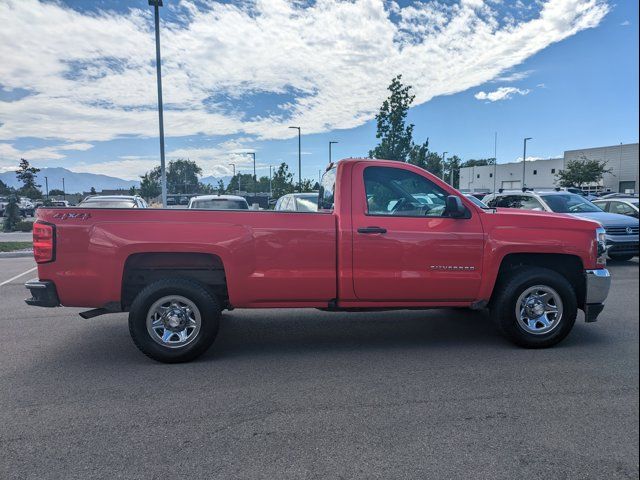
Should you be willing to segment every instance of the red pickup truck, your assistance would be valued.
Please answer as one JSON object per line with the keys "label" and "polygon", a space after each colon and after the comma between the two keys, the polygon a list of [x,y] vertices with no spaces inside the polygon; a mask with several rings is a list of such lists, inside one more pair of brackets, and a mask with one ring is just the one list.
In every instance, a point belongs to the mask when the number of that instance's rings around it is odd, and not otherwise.
{"label": "red pickup truck", "polygon": [[571,330],[581,308],[587,322],[595,321],[609,292],[610,276],[605,267],[605,233],[598,223],[561,214],[504,209],[483,209],[428,172],[408,164],[385,160],[347,159],[329,167],[321,180],[318,212],[270,211],[54,208],[39,209],[34,227],[34,253],[38,266],[38,278],[25,284],[33,296],[25,301],[30,305],[53,307],[58,305],[94,308],[81,314],[87,319],[104,313],[128,311],[131,337],[140,350],[152,358],[164,362],[188,361],[205,352],[215,339],[222,310],[236,308],[316,308],[330,311],[439,308],[448,307],[486,308],[507,337],[524,347],[548,347],[562,340]]}

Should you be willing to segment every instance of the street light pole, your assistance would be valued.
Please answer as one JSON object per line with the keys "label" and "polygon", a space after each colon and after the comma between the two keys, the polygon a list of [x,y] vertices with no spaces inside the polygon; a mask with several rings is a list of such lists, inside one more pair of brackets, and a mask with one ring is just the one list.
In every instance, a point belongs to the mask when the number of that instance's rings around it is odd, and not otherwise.
{"label": "street light pole", "polygon": [[497,177],[497,132],[494,132],[494,180],[493,191],[494,195],[496,193]]}
{"label": "street light pole", "polygon": [[270,202],[272,195],[272,170],[273,166],[271,165],[269,165],[269,195],[268,202]]}
{"label": "street light pole", "polygon": [[298,189],[300,191],[302,191],[301,174],[301,127],[297,126],[291,126],[288,128],[293,129],[297,129],[298,133],[298,178],[299,176]]}
{"label": "street light pole", "polygon": [[329,141],[329,165],[331,165],[332,161],[332,145],[339,143],[336,141]]}
{"label": "street light pole", "polygon": [[444,151],[442,157],[442,179],[444,182],[445,178],[445,161],[446,155],[448,152]]}
{"label": "street light pole", "polygon": [[165,160],[164,124],[163,119],[162,81],[161,76],[160,32],[159,31],[159,7],[163,6],[163,0],[148,0],[149,5],[154,7],[155,33],[156,59],[156,67],[158,102],[159,130],[161,171],[161,181],[162,203],[164,209],[167,205],[167,184]]}
{"label": "street light pole", "polygon": [[526,155],[527,141],[532,139],[532,137],[528,137],[524,138],[523,161],[523,165],[522,186],[523,191],[526,187],[525,179],[526,173]]}
{"label": "street light pole", "polygon": [[63,196],[63,200],[66,200],[66,192],[65,183],[65,179],[66,178],[62,177],[62,182]]}
{"label": "street light pole", "polygon": [[48,178],[49,177],[45,176],[45,182],[46,198],[49,199],[48,179]]}

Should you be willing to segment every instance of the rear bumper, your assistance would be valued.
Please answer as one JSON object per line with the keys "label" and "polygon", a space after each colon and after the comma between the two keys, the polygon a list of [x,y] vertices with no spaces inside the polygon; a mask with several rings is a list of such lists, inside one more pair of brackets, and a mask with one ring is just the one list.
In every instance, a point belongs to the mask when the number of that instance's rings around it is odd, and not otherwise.
{"label": "rear bumper", "polygon": [[604,308],[604,303],[609,293],[611,282],[611,277],[608,269],[585,270],[586,282],[586,287],[585,304],[583,309],[585,313],[585,322],[595,322],[598,316]]}
{"label": "rear bumper", "polygon": [[54,283],[50,281],[41,281],[34,279],[25,283],[25,287],[30,291],[31,297],[24,300],[29,306],[52,307],[60,306],[60,302],[58,296]]}

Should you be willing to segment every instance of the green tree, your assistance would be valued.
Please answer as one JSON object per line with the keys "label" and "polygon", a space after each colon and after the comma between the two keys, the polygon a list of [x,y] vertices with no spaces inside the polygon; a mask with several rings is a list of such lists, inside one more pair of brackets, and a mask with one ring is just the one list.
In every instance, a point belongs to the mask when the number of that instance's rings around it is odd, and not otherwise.
{"label": "green tree", "polygon": [[402,161],[407,161],[413,146],[412,136],[414,124],[405,125],[405,121],[408,111],[415,97],[414,95],[410,94],[411,86],[404,86],[401,81],[403,76],[399,75],[392,80],[388,88],[390,95],[383,103],[376,117],[377,128],[376,137],[380,141],[374,149],[369,151],[369,157],[374,158]]}
{"label": "green tree", "polygon": [[95,195],[97,193],[95,187],[92,186],[90,189],[90,193],[91,195]]}
{"label": "green tree", "polygon": [[491,165],[495,164],[495,158],[485,158],[481,159],[473,159],[467,160],[461,163],[461,167],[467,167],[482,166]]}
{"label": "green tree", "polygon": [[18,191],[20,195],[30,198],[37,199],[42,197],[42,193],[39,189],[40,185],[36,184],[37,173],[41,170],[31,166],[27,160],[22,158],[19,165],[18,170],[15,171],[17,179],[23,184],[21,188]]}
{"label": "green tree", "polygon": [[156,167],[156,168],[146,173],[140,177],[140,194],[144,199],[150,200],[157,197],[161,194],[160,175],[160,167]]}
{"label": "green tree", "polygon": [[312,180],[308,179],[303,179],[301,185],[300,192],[313,192],[314,190],[315,184],[318,183]]}
{"label": "green tree", "polygon": [[180,194],[195,193],[199,184],[198,176],[202,174],[202,169],[198,166],[196,162],[185,159],[170,160],[166,173],[168,190],[171,193]]}
{"label": "green tree", "polygon": [[128,193],[133,196],[137,194],[135,186],[131,186]]}
{"label": "green tree", "polygon": [[224,194],[226,190],[225,189],[224,181],[221,179],[219,179],[217,185],[217,190],[218,194]]}
{"label": "green tree", "polygon": [[272,180],[272,198],[278,198],[286,194],[294,192],[293,174],[289,172],[287,164],[283,162],[279,166],[273,175]]}
{"label": "green tree", "polygon": [[200,182],[198,184],[197,191],[196,193],[208,195],[213,194],[217,192],[217,190],[209,184],[205,184]]}
{"label": "green tree", "polygon": [[[449,184],[455,188],[459,188],[460,168],[462,163],[460,158],[456,154],[448,159],[445,163],[445,179]],[[453,182],[452,179],[452,172],[453,174]]]}
{"label": "green tree", "polygon": [[607,161],[591,160],[582,154],[581,159],[568,161],[564,169],[559,171],[556,175],[556,182],[562,187],[575,187],[580,188],[585,184],[599,182],[606,173],[611,173],[612,169],[607,167]]}
{"label": "green tree", "polygon": [[18,203],[18,199],[16,194],[12,194],[9,198],[9,201],[5,208],[4,216],[5,216],[3,224],[3,231],[10,232],[15,230],[16,226],[21,219],[20,216],[20,209]]}
{"label": "green tree", "polygon": [[53,189],[49,191],[49,196],[54,196],[52,197],[59,196],[63,196],[65,193],[60,189]]}

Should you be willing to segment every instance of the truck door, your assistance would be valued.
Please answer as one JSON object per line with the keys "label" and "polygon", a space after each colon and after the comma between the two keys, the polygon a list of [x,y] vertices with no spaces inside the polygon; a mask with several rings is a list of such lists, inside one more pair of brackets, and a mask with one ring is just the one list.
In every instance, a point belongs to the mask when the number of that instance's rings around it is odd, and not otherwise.
{"label": "truck door", "polygon": [[445,210],[446,198],[450,193],[433,182],[416,167],[404,164],[398,167],[378,166],[363,163],[354,166],[352,179],[353,276],[355,294],[358,299],[369,301],[411,301],[415,302],[442,301],[466,301],[475,299],[480,286],[483,246],[483,232],[477,211],[470,209],[469,218],[449,218]]}

